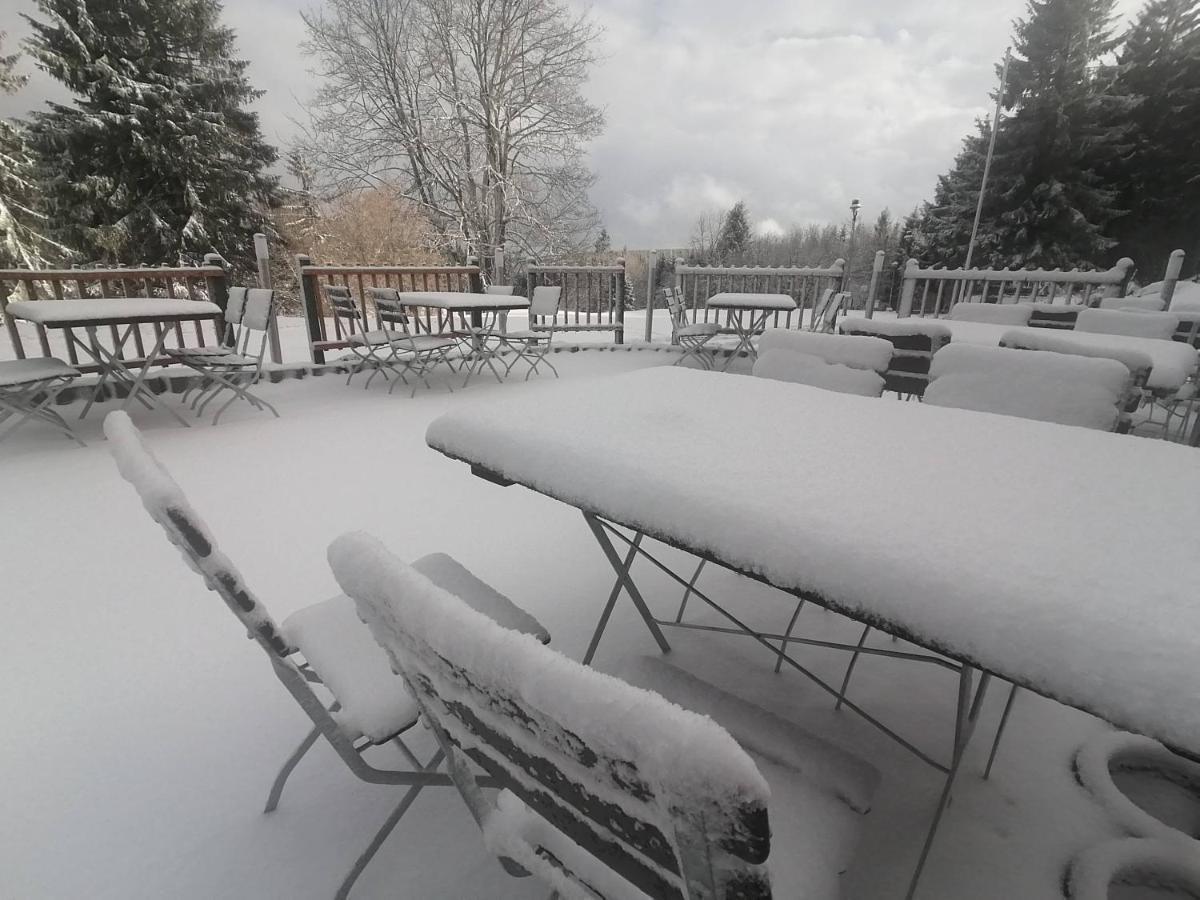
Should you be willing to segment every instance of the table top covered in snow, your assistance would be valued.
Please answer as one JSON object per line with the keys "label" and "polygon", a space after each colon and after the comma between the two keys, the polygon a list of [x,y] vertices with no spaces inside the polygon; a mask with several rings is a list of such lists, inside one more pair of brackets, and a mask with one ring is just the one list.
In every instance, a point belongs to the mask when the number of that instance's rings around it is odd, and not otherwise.
{"label": "table top covered in snow", "polygon": [[[785,590],[815,594],[819,602],[1133,730],[1200,754],[1200,603],[1195,602],[1200,569],[1194,538],[1200,531],[1200,452],[1180,445],[997,415],[841,394],[770,380],[669,367],[568,384],[454,409],[429,425],[429,446],[552,497],[721,562]],[[822,461],[821,477],[801,476],[800,461]],[[705,460],[703,478],[680,460]]]}
{"label": "table top covered in snow", "polygon": [[440,291],[408,291],[397,294],[401,302],[417,306],[437,308],[454,311],[487,310],[517,310],[529,308],[530,302],[528,298],[517,295],[506,295]]}
{"label": "table top covered in snow", "polygon": [[214,319],[221,314],[221,308],[212,302],[173,298],[136,298],[92,298],[12,302],[7,307],[7,313],[12,317],[54,328],[108,324],[125,324]]}
{"label": "table top covered in snow", "polygon": [[794,311],[797,307],[795,300],[786,294],[722,292],[714,295],[706,300],[706,306],[710,308],[729,309]]}

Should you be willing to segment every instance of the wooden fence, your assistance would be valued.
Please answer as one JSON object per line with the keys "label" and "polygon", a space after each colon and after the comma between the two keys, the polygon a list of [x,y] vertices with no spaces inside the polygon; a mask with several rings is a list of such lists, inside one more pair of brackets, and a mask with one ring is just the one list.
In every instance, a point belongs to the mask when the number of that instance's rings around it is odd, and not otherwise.
{"label": "wooden fence", "polygon": [[1035,302],[1084,306],[1093,305],[1106,296],[1124,296],[1132,274],[1133,261],[1125,257],[1110,269],[1097,271],[1028,269],[968,269],[920,268],[916,260],[910,259],[904,269],[898,316],[946,316],[958,302],[1000,303]]}
{"label": "wooden fence", "polygon": [[561,321],[556,330],[579,331],[613,331],[616,345],[624,342],[624,317],[627,296],[625,259],[618,259],[614,265],[577,266],[563,265],[528,265],[527,270],[530,297],[535,286],[555,285],[563,288],[560,302]]}
{"label": "wooden fence", "polygon": [[[348,346],[341,321],[330,314],[322,285],[342,285],[348,287],[356,298],[365,322],[375,319],[375,327],[380,327],[373,306],[367,302],[368,289],[372,287],[388,287],[403,291],[448,291],[481,292],[483,288],[481,272],[478,266],[329,266],[313,265],[309,256],[297,255],[296,261],[300,279],[301,298],[313,363],[325,363],[325,351]],[[427,309],[417,312],[427,331],[436,330],[433,313]]]}
{"label": "wooden fence", "polygon": [[[8,304],[16,299],[50,303],[61,299],[160,297],[175,297],[200,301],[210,300],[224,309],[228,296],[229,278],[220,256],[212,254],[205,257],[205,265],[192,267],[82,268],[55,270],[0,269],[0,312],[16,358],[60,356],[51,345],[48,330],[40,325],[30,325],[36,336],[36,347],[27,345],[15,320],[7,314]],[[220,320],[210,323],[198,322],[172,325],[178,346],[204,346],[210,339],[217,344],[225,326]],[[134,359],[127,355],[131,349],[138,359],[144,358],[148,346],[152,347],[157,334],[150,338],[151,325],[142,325],[133,330],[132,343],[118,350],[122,359]],[[70,363],[85,372],[95,371],[96,365],[80,361],[73,339],[65,340],[65,353]],[[110,350],[119,346],[117,326],[109,326]]]}
{"label": "wooden fence", "polygon": [[675,284],[690,307],[694,321],[716,321],[717,313],[708,309],[705,304],[709,297],[721,292],[738,292],[787,294],[795,300],[798,308],[795,313],[775,313],[771,327],[801,327],[805,309],[814,308],[825,289],[840,290],[845,274],[845,260],[839,259],[827,267],[729,267],[686,265],[681,257],[675,260]]}

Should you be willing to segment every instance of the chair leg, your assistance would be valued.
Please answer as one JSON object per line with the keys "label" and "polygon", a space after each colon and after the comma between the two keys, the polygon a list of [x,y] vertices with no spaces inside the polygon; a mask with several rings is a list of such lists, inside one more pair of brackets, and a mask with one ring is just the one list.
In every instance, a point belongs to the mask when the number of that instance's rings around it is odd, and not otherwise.
{"label": "chair leg", "polygon": [[804,600],[800,600],[797,605],[792,615],[785,631],[785,635],[780,645],[780,655],[777,657],[774,669],[775,674],[780,674],[784,653],[788,644],[788,639],[790,636],[805,602]]}
{"label": "chair leg", "polygon": [[[414,785],[406,791],[400,803],[385,821],[368,846],[358,858],[354,865],[341,884],[335,895],[335,900],[346,900],[356,880],[361,874],[395,827],[411,806],[425,786],[421,785]],[[432,772],[439,768],[445,752],[439,749],[424,770]]]}
{"label": "chair leg", "polygon": [[320,730],[314,727],[285,762],[277,776],[272,786],[264,812],[269,813],[275,811],[286,782],[292,772],[301,759],[313,745],[320,734]]}
{"label": "chair leg", "polygon": [[835,706],[835,710],[840,709],[844,700],[848,687],[851,678],[862,648],[871,630],[871,626],[865,626],[857,645],[858,649],[855,650],[848,665],[838,696]]}
{"label": "chair leg", "polygon": [[706,560],[701,559],[686,587],[675,621],[678,623],[682,621],[686,608],[688,602],[698,580],[706,564]]}
{"label": "chair leg", "polygon": [[1020,689],[1014,684],[1011,688],[998,725],[983,776],[985,780],[989,778],[1003,734],[1005,730],[1016,697]]}

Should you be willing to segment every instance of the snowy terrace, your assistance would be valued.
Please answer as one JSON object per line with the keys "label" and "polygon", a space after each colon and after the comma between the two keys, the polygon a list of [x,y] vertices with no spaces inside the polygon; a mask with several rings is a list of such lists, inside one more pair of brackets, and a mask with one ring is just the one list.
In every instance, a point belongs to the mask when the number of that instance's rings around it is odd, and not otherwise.
{"label": "snowy terrace", "polygon": [[[120,478],[94,416],[80,424],[85,450],[30,425],[0,447],[0,489],[10,525],[0,556],[6,598],[0,650],[9,667],[2,701],[9,720],[0,744],[5,815],[0,818],[0,895],[15,897],[328,897],[402,791],[358,782],[323,743],[301,762],[276,813],[261,813],[271,778],[309,725],[237,623],[185,565]],[[413,399],[322,377],[264,385],[261,393],[282,412],[279,420],[239,407],[217,427],[181,428],[161,412],[134,412],[149,444],[177,479],[276,619],[338,592],[325,555],[330,541],[350,529],[371,532],[404,558],[446,551],[535,615],[552,633],[552,647],[579,660],[613,576],[575,509],[519,487],[499,488],[425,446],[426,427],[447,410],[552,390],[554,379],[480,381],[464,391],[424,390]],[[1065,866],[1080,851],[1123,833],[1111,814],[1073,776],[1074,755],[1112,731],[1098,719],[1025,693],[1018,701],[991,780],[980,777],[1006,691],[991,693],[917,896],[924,898],[1058,898]],[[851,898],[900,897],[918,853],[942,778],[788,669],[777,675],[759,647],[710,633],[672,633],[672,662],[855,753],[881,769],[883,778],[842,893]],[[542,886],[504,876],[457,795],[448,788],[427,789],[358,882],[354,897],[519,898],[545,896]],[[855,675],[854,696],[894,726],[949,743],[955,681],[938,668],[864,657]],[[610,375],[671,362],[663,352],[598,350],[557,355],[555,363],[584,406]],[[705,585],[753,622],[787,618],[795,599],[727,572],[710,570]],[[618,674],[657,650],[628,603],[619,604],[595,664]],[[854,642],[862,627],[810,605],[798,624],[809,637]],[[639,580],[652,606],[677,604],[679,588],[649,572]],[[802,656],[819,674],[837,680],[845,655],[808,647]],[[1194,809],[1173,812],[1195,835]],[[796,460],[797,478],[812,477],[812,460]],[[433,745],[426,734],[414,742],[425,756]],[[703,479],[705,459],[684,460]],[[393,747],[371,751],[394,765]]]}

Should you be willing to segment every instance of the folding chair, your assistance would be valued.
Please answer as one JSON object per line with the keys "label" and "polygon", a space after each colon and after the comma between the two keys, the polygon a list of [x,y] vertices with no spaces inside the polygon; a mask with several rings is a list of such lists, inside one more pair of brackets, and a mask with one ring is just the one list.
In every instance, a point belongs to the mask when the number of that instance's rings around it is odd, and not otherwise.
{"label": "folding chair", "polygon": [[[520,331],[498,333],[502,346],[513,353],[512,359],[507,362],[505,369],[506,377],[519,360],[530,365],[525,377],[526,381],[543,362],[559,378],[559,374],[548,358],[557,321],[557,316],[562,290],[560,286],[543,286],[534,287],[528,312],[530,328]],[[540,320],[549,318],[549,324],[543,324]]]}
{"label": "folding chair", "polygon": [[[455,337],[430,334],[417,334],[412,331],[409,310],[400,299],[398,290],[391,288],[369,288],[374,303],[381,329],[364,334],[365,345],[373,354],[375,370],[368,379],[365,387],[369,387],[376,374],[382,374],[388,380],[387,370],[398,377],[390,385],[389,394],[400,383],[408,384],[405,375],[409,373],[430,388],[427,374],[440,362],[454,370],[447,354],[459,344]],[[409,396],[415,396],[416,386]]]}
{"label": "folding chair", "polygon": [[720,326],[716,322],[689,323],[687,310],[681,290],[676,287],[668,287],[659,292],[665,301],[671,318],[672,328],[672,344],[680,346],[683,352],[673,365],[679,365],[690,358],[694,358],[704,369],[712,369],[714,362],[713,349],[706,346],[720,331]]}
{"label": "folding chair", "polygon": [[829,333],[834,333],[837,317],[843,306],[850,296],[848,292],[836,292],[832,289],[826,289],[814,309],[807,328],[808,332]]}
{"label": "folding chair", "polygon": [[276,295],[273,289],[247,289],[239,322],[234,327],[231,345],[214,348],[180,348],[164,351],[169,358],[198,372],[204,378],[199,394],[193,404],[198,416],[202,416],[208,405],[217,397],[228,390],[232,395],[218,410],[212,419],[214,425],[236,399],[243,399],[256,409],[269,409],[276,418],[280,414],[271,404],[251,392],[250,388],[260,380],[266,356],[269,327],[275,313]]}
{"label": "folding chair", "polygon": [[79,371],[57,358],[47,357],[0,361],[0,426],[8,425],[0,429],[0,441],[9,436],[24,423],[33,420],[45,422],[82,446],[83,442],[61,415],[51,408],[59,393],[81,375]]}
{"label": "folding chair", "polygon": [[332,315],[336,334],[350,348],[350,355],[339,358],[338,362],[350,364],[346,384],[350,384],[354,376],[378,362],[375,350],[386,341],[378,330],[372,331],[367,328],[364,312],[355,301],[349,287],[342,285],[324,284],[323,289],[328,307]]}
{"label": "folding chair", "polygon": [[[365,782],[407,786],[408,790],[344,879],[336,896],[345,898],[355,880],[424,787],[450,784],[448,777],[436,771],[442,759],[441,751],[422,764],[401,737],[417,722],[419,708],[400,677],[393,675],[389,661],[358,618],[353,602],[343,595],[300,609],[278,626],[218,544],[168,472],[145,446],[138,431],[125,412],[114,412],[105,419],[104,428],[121,475],[134,486],[151,517],[159,524],[209,589],[215,591],[270,660],[275,674],[312,721],[313,728],[285,762],[269,792],[265,813],[275,810],[289,775],[318,738],[324,737],[353,774]],[[470,607],[509,628],[548,642],[549,634],[534,619],[445,554],[432,554],[415,561],[413,568]],[[412,768],[381,769],[365,761],[365,750],[391,742],[398,748]]]}
{"label": "folding chair", "polygon": [[[488,846],[511,876],[536,875],[565,900],[646,896],[661,900],[799,897],[832,899],[838,895],[838,874],[846,869],[861,817],[868,809],[879,774],[863,762],[794,727],[762,752],[769,772],[782,765],[787,775],[771,786],[743,747],[713,719],[675,706],[660,696],[589,668],[480,616],[387,552],[378,541],[361,533],[337,538],[328,551],[334,574],[407,684],[448,762],[448,770]],[[784,872],[771,868],[767,794],[802,812],[808,827],[775,835],[787,860],[806,860]],[[711,690],[697,692],[714,713],[743,714],[746,704]],[[489,785],[503,788],[495,799],[484,795],[475,769],[487,774]]]}

